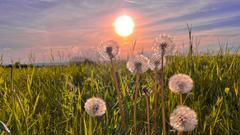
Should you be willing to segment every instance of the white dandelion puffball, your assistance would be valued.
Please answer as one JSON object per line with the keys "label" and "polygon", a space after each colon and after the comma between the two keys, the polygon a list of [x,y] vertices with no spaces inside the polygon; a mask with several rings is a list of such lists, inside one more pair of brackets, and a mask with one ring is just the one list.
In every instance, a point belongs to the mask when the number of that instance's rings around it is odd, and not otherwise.
{"label": "white dandelion puffball", "polygon": [[197,115],[195,111],[190,108],[186,106],[180,105],[181,106],[177,106],[177,108],[173,110],[173,111],[170,115],[170,125],[175,129],[179,131],[190,131],[194,130],[197,125],[198,121],[197,119]]}
{"label": "white dandelion puffball", "polygon": [[[157,54],[153,54],[149,59],[149,68],[152,70],[158,69],[157,70],[161,69],[162,65],[161,67],[162,62],[162,58],[161,55]],[[167,58],[163,57],[163,66],[167,65],[166,64],[166,59]]]}
{"label": "white dandelion puffball", "polygon": [[99,116],[103,116],[101,115],[105,114],[106,110],[106,105],[105,101],[100,98],[94,97],[91,98],[86,101],[86,102],[84,107],[86,112],[91,116],[94,117]]}
{"label": "white dandelion puffball", "polygon": [[98,48],[98,51],[101,56],[106,60],[110,60],[116,57],[119,53],[119,45],[116,41],[112,40],[106,40],[108,41],[103,41]]}
{"label": "white dandelion puffball", "polygon": [[191,77],[185,74],[175,74],[177,75],[173,75],[169,80],[169,89],[174,93],[182,94],[187,93],[191,91],[193,87],[193,81]]}
{"label": "white dandelion puffball", "polygon": [[142,54],[138,55],[137,55],[132,58],[131,57],[127,63],[127,67],[130,72],[135,73],[143,73],[147,71],[149,67],[148,68],[149,59],[143,55]]}
{"label": "white dandelion puffball", "polygon": [[173,37],[170,36],[165,34],[164,34],[157,36],[155,39],[155,44],[153,48],[154,53],[157,54],[162,54],[163,52],[163,55],[168,55],[174,52],[175,50],[175,45],[173,41]]}

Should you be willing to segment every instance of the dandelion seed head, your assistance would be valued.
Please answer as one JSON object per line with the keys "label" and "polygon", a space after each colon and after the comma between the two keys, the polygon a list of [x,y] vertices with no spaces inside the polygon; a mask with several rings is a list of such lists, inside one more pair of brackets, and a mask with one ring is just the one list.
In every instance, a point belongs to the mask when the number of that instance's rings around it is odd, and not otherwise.
{"label": "dandelion seed head", "polygon": [[164,34],[157,36],[155,39],[155,44],[153,48],[153,50],[155,54],[159,54],[168,55],[174,52],[175,50],[175,45],[173,41],[173,37],[170,36],[165,34]]}
{"label": "dandelion seed head", "polygon": [[169,80],[169,89],[174,93],[182,94],[187,93],[191,91],[193,87],[193,81],[191,77],[185,74],[175,74],[177,75],[173,75]]}
{"label": "dandelion seed head", "polygon": [[98,48],[98,51],[101,56],[106,60],[110,60],[116,57],[119,53],[119,45],[116,41],[112,40],[106,40],[108,41],[103,41]]}
{"label": "dandelion seed head", "polygon": [[148,67],[149,59],[143,55],[139,54],[141,55],[137,55],[132,58],[131,57],[127,63],[127,67],[130,72],[135,73],[143,73],[147,71],[148,69]]}
{"label": "dandelion seed head", "polygon": [[105,114],[106,110],[106,105],[105,101],[100,98],[94,97],[91,98],[86,101],[86,102],[84,107],[86,111],[90,116],[94,117],[99,116],[103,116],[101,115]]}
{"label": "dandelion seed head", "polygon": [[[154,54],[150,57],[149,62],[149,68],[152,70],[158,69],[157,70],[161,69],[161,64],[162,60],[161,62],[162,58],[161,60],[161,55],[157,54]],[[166,64],[166,60],[164,56],[163,58],[163,66],[167,65]]]}
{"label": "dandelion seed head", "polygon": [[197,119],[197,115],[195,111],[190,108],[186,106],[180,105],[181,106],[177,106],[177,108],[173,110],[173,111],[170,115],[170,125],[175,129],[179,131],[190,131],[194,130],[197,125],[198,121]]}
{"label": "dandelion seed head", "polygon": [[146,87],[143,87],[142,90],[142,95],[149,96],[151,94],[151,90],[150,92]]}

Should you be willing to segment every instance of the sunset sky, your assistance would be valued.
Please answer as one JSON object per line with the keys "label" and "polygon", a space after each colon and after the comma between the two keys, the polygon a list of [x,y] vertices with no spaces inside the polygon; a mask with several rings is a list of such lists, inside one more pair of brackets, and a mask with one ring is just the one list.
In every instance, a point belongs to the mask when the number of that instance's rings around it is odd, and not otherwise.
{"label": "sunset sky", "polygon": [[[121,45],[121,54],[126,55],[129,49],[129,45],[133,40],[137,39],[137,49],[150,52],[155,37],[160,34],[165,33],[175,36],[176,45],[180,50],[188,45],[187,30],[186,24],[192,24],[193,28],[193,34],[197,40],[200,40],[199,51],[215,50],[219,50],[218,42],[228,42],[230,48],[238,48],[240,45],[240,0],[0,0],[0,54],[3,54],[5,63],[9,63],[11,59],[27,63],[31,54],[35,57],[37,62],[49,62],[51,51],[55,56],[62,55],[65,61],[70,57],[79,55],[94,56],[96,47],[102,40],[113,39],[118,41]],[[127,38],[121,38],[114,32],[113,25],[114,20],[122,14],[126,14],[132,17],[136,26],[133,34]]]}

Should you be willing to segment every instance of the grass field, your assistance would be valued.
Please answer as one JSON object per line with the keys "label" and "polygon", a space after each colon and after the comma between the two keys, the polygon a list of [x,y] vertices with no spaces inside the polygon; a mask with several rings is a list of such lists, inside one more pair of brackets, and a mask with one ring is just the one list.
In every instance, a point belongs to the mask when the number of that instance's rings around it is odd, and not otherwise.
{"label": "grass field", "polygon": [[[62,134],[77,135],[99,135],[124,134],[113,82],[111,75],[111,65],[106,63],[104,64],[86,64],[63,66],[58,66],[35,68],[37,67],[17,68],[13,69],[12,80],[11,77],[11,68],[0,68],[0,119],[9,127],[13,134],[20,135],[33,134],[49,135],[54,134],[58,135]],[[168,88],[168,79],[173,75],[177,73],[185,73],[191,76],[194,81],[194,88],[190,93],[183,95],[184,104],[196,111],[198,119],[198,124],[195,130],[185,134],[198,134],[223,135],[227,134],[232,135],[236,135],[240,134],[240,97],[239,93],[240,89],[240,56],[236,54],[231,54],[227,53],[213,56],[207,55],[195,56],[192,61],[190,57],[186,56],[176,56],[168,58],[168,64],[165,69],[164,84],[165,82],[165,98],[166,124],[168,134],[176,134],[169,125],[169,115],[177,105],[179,100],[179,96],[171,92]],[[128,71],[124,62],[119,62],[117,66],[119,73],[119,83],[124,105],[128,131],[130,135],[133,131],[132,107],[133,97],[133,88],[135,76]],[[84,104],[88,98],[94,96],[100,97],[106,101],[107,107],[107,113],[101,117],[92,118],[84,111]],[[146,103],[144,95],[139,91],[140,95],[137,100],[138,104],[137,109],[137,123],[139,134],[146,134],[147,130],[146,119]],[[144,86],[151,90],[153,89],[153,72],[149,70],[143,74],[140,80],[140,91]],[[158,99],[158,134],[161,134],[161,103]],[[153,96],[150,97],[151,128],[153,125]],[[151,132],[153,133],[153,127]]]}

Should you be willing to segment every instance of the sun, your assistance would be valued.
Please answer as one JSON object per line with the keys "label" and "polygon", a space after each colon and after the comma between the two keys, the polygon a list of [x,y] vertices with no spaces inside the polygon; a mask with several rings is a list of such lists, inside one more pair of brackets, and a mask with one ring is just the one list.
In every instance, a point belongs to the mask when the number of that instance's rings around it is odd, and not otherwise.
{"label": "sun", "polygon": [[126,15],[121,15],[123,16],[119,16],[115,21],[113,25],[114,25],[115,31],[117,34],[123,37],[127,37],[133,33],[135,24],[134,23],[133,19],[130,16]]}

